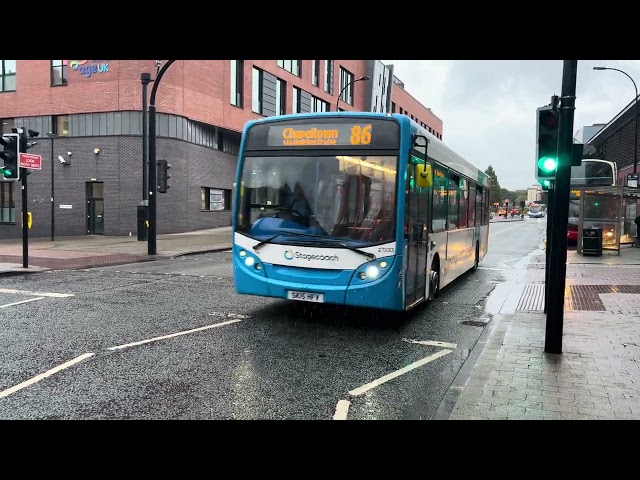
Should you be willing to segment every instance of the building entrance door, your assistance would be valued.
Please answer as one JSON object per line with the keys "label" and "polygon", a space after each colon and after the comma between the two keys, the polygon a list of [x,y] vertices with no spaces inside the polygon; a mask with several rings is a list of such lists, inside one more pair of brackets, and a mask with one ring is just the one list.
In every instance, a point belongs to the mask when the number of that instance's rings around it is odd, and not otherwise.
{"label": "building entrance door", "polygon": [[87,182],[86,185],[87,211],[87,235],[104,235],[104,182]]}

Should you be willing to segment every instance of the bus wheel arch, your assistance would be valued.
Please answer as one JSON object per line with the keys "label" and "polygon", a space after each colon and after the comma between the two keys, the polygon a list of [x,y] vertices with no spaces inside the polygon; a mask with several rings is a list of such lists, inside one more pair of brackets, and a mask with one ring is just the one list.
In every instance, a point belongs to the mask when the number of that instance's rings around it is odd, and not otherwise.
{"label": "bus wheel arch", "polygon": [[440,290],[440,261],[439,256],[436,252],[432,261],[429,276],[429,299],[431,300],[437,298]]}

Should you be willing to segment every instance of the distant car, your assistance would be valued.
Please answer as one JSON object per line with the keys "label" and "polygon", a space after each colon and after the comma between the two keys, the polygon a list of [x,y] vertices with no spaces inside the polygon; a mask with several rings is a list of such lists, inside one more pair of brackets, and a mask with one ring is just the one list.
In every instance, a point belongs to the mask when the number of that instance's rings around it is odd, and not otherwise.
{"label": "distant car", "polygon": [[569,217],[568,221],[567,234],[567,238],[568,244],[572,245],[576,245],[578,240],[578,218],[574,217]]}

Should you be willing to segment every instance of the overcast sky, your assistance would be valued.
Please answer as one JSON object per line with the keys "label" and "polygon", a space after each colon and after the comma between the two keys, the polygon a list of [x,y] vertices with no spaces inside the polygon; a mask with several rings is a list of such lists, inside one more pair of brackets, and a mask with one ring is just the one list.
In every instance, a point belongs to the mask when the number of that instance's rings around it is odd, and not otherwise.
{"label": "overcast sky", "polygon": [[[561,95],[562,60],[472,60],[382,60],[395,65],[395,75],[402,81],[409,92],[443,120],[443,141],[456,152],[483,170],[490,164],[494,167],[501,186],[511,189],[525,188],[534,183],[535,129],[535,109],[549,103],[553,94]],[[623,74],[615,71],[595,71],[591,68],[597,65],[621,69],[633,77],[640,87],[640,61],[579,60],[578,65],[577,88],[574,133],[583,126],[598,123],[607,123],[635,97],[633,83]]]}

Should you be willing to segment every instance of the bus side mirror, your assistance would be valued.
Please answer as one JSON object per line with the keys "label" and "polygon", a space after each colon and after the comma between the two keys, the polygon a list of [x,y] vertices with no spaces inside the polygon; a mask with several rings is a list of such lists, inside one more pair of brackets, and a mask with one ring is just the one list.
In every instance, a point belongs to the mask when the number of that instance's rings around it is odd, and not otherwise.
{"label": "bus side mirror", "polygon": [[415,164],[415,171],[416,185],[421,188],[427,188],[431,187],[433,183],[432,174],[432,168],[430,164]]}

